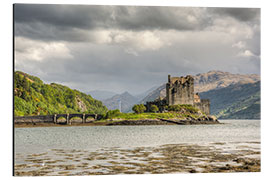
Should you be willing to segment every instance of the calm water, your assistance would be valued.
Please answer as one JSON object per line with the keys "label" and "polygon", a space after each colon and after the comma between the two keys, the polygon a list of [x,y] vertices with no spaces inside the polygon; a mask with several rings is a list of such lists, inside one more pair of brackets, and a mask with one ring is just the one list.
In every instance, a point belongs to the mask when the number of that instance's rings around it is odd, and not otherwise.
{"label": "calm water", "polygon": [[86,127],[87,126],[60,127],[15,128],[15,153],[36,153],[45,152],[53,148],[62,149],[82,149],[94,151],[101,148],[116,147],[125,148],[155,146],[167,144],[188,143],[201,144],[213,142],[253,142],[255,141],[260,142],[260,120],[221,120],[221,122],[225,124],[209,125],[193,125],[179,126],[175,125],[169,126],[170,125],[161,126],[163,125],[155,126],[106,126]]}

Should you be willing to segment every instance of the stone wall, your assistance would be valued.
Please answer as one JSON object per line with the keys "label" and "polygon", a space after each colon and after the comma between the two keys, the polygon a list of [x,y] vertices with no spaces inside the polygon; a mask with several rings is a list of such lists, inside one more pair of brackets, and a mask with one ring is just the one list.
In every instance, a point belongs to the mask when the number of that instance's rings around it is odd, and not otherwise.
{"label": "stone wall", "polygon": [[194,95],[194,103],[200,103],[201,102],[200,97],[198,93],[197,93],[195,94]]}
{"label": "stone wall", "polygon": [[166,100],[168,105],[186,104],[190,104],[193,105],[194,103],[194,80],[192,76],[180,77],[170,77],[170,75],[168,75],[168,82],[166,85]]}
{"label": "stone wall", "polygon": [[194,81],[193,77],[189,75],[185,77],[172,77],[168,74],[168,82],[166,85],[166,98],[164,99],[159,98],[154,101],[146,103],[147,111],[148,112],[150,111],[150,107],[152,104],[157,105],[161,113],[165,110],[165,106],[169,105],[173,105],[186,104],[192,105],[199,109],[203,112],[208,115],[210,115],[210,100],[208,99],[200,99],[200,97],[198,93],[194,94]]}
{"label": "stone wall", "polygon": [[14,117],[14,123],[53,123],[54,121],[54,115],[40,115],[38,116],[22,116]]}
{"label": "stone wall", "polygon": [[200,102],[196,103],[194,103],[194,106],[199,109],[207,115],[210,115],[210,100],[208,99],[201,99]]}
{"label": "stone wall", "polygon": [[87,119],[88,118],[90,117],[95,120],[98,120],[102,118],[102,115],[94,114],[57,114],[53,115],[47,115],[29,116],[20,116],[14,117],[14,122],[15,124],[26,123],[34,123],[32,124],[39,123],[58,123],[58,119],[61,117],[65,119],[65,121],[67,124],[73,122],[74,122],[74,120],[70,118],[72,118],[76,117],[81,119],[80,123],[85,123]]}

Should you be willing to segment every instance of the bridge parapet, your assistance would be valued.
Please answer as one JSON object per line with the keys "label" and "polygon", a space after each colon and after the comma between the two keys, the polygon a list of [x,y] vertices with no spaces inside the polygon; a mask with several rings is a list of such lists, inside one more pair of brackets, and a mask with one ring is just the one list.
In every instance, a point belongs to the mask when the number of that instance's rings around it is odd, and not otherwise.
{"label": "bridge parapet", "polygon": [[71,124],[72,121],[71,118],[76,117],[78,117],[82,119],[82,123],[86,123],[86,119],[89,117],[93,117],[95,121],[102,118],[102,115],[94,114],[81,114],[77,113],[75,114],[61,114],[47,115],[29,116],[20,116],[14,117],[14,121],[15,125],[17,123],[53,123],[57,124],[59,123],[58,119],[62,117],[66,120],[66,124]]}

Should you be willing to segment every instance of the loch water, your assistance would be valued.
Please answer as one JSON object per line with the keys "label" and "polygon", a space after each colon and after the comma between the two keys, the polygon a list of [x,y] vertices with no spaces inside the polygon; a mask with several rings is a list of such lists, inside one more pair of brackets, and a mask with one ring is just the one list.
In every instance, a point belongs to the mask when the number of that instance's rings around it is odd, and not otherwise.
{"label": "loch water", "polygon": [[15,153],[40,153],[45,152],[51,149],[81,149],[94,151],[101,148],[106,148],[115,147],[122,148],[145,147],[153,147],[168,144],[172,144],[189,143],[202,145],[207,143],[222,142],[230,143],[231,142],[260,142],[260,120],[219,120],[223,124],[203,125],[163,125],[131,126],[92,126],[48,127],[24,128],[15,128],[14,137],[15,145],[14,149]]}
{"label": "loch water", "polygon": [[[15,128],[14,145],[14,168],[16,176],[39,176],[72,175],[136,174],[161,173],[212,172],[242,172],[247,171],[260,172],[260,120],[220,120],[221,124],[203,125],[169,125],[125,126],[74,126],[52,127]],[[248,168],[242,164],[249,164]]]}

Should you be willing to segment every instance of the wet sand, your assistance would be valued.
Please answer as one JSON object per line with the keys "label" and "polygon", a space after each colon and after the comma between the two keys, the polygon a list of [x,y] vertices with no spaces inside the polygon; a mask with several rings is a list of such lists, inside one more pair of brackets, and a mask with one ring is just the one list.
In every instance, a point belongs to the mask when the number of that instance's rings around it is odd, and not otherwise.
{"label": "wet sand", "polygon": [[102,175],[125,174],[156,174],[179,173],[197,173],[220,172],[260,172],[261,167],[260,154],[260,142],[232,142],[228,143],[220,142],[197,145],[199,144],[170,144],[154,147],[149,147],[121,148],[117,147],[109,148],[102,148],[95,151],[74,149],[51,149],[46,152],[38,154],[15,154],[15,176],[42,176],[85,175]]}

